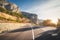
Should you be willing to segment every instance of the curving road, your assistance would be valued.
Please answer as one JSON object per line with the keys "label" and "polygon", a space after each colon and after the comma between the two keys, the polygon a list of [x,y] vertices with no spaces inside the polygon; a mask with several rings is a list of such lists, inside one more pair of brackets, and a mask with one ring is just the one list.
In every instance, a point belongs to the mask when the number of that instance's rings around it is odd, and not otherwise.
{"label": "curving road", "polygon": [[[33,39],[37,37],[40,36],[41,33],[47,31],[49,27],[36,26],[27,26],[13,31],[11,31],[7,33],[0,34],[0,40],[35,40]],[[51,30],[56,29],[54,28],[51,29],[51,27],[50,28]],[[47,29],[47,30],[46,31],[46,29]],[[32,31],[33,31],[33,32],[32,33]],[[33,35],[32,36],[32,34],[33,34]]]}

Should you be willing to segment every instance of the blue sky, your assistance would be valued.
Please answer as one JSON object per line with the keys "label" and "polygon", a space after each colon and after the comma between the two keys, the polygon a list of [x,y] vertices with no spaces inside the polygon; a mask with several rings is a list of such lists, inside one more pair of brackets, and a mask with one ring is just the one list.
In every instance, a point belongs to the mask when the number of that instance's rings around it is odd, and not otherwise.
{"label": "blue sky", "polygon": [[58,18],[60,18],[60,0],[8,0],[11,2],[17,4],[20,8],[21,11],[24,11],[33,13],[37,14],[39,19],[53,19],[51,20],[57,21]]}
{"label": "blue sky", "polygon": [[19,6],[21,11],[25,11],[28,10],[34,6],[37,6],[39,4],[43,4],[41,3],[48,1],[46,0],[10,0],[8,1],[16,4]]}

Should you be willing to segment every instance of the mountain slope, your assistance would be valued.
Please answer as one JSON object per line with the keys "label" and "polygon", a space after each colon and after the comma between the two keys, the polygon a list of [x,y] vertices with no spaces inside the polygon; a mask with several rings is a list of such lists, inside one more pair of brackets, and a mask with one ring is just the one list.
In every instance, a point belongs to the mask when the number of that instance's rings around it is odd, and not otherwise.
{"label": "mountain slope", "polygon": [[21,12],[19,13],[9,11],[1,7],[0,8],[0,22],[25,22],[29,21],[29,19],[24,17]]}

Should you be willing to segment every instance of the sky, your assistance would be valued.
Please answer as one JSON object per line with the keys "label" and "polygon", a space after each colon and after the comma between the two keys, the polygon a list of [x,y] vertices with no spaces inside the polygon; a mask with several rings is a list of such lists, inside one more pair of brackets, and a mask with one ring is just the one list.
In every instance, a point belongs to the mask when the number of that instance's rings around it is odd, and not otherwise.
{"label": "sky", "polygon": [[39,19],[51,19],[55,21],[57,21],[58,18],[60,18],[60,0],[9,0],[9,1],[18,5],[21,11],[24,11],[37,14]]}

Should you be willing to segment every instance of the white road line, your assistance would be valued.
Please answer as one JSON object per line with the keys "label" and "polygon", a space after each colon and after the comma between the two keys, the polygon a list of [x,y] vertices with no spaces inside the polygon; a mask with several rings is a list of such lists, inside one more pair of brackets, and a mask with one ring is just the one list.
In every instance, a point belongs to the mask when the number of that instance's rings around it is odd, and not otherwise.
{"label": "white road line", "polygon": [[34,35],[34,31],[31,25],[32,32],[33,40],[35,39]]}

